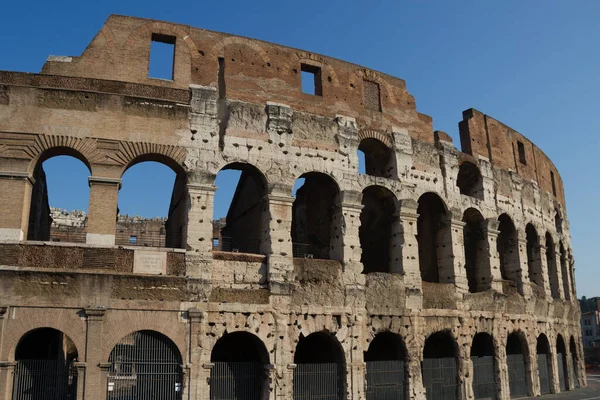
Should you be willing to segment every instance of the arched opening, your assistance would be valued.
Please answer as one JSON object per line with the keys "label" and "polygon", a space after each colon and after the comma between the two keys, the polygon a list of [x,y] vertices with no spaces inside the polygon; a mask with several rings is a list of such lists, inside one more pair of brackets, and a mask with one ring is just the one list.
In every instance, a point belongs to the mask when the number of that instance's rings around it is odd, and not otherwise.
{"label": "arched opening", "polygon": [[335,181],[326,174],[315,172],[309,172],[301,176],[296,182],[295,200],[292,209],[292,231],[293,253],[294,257],[307,258],[330,259],[333,247],[332,240],[336,233],[335,220],[341,216],[336,215],[339,199],[339,190]]}
{"label": "arched opening", "polygon": [[364,360],[366,364],[367,380],[366,396],[367,400],[378,400],[393,399],[402,400],[407,398],[406,390],[407,388],[406,380],[407,374],[405,361],[406,359],[406,352],[404,344],[400,336],[391,332],[383,332],[376,335],[370,344],[368,350],[364,354]]}
{"label": "arched opening", "polygon": [[560,211],[556,208],[555,207],[554,214],[554,218],[555,228],[558,233],[562,233],[563,229],[562,230],[563,220]]}
{"label": "arched opening", "polygon": [[514,282],[520,294],[523,290],[520,286],[520,281],[519,277],[520,273],[519,256],[517,236],[517,232],[514,224],[510,217],[506,214],[502,214],[498,219],[499,221],[499,234],[497,240],[497,249],[499,256],[500,266],[502,279]]}
{"label": "arched opening", "polygon": [[50,328],[39,328],[28,332],[21,339],[16,347],[15,356],[16,363],[14,372],[13,395],[13,400],[58,399],[76,399],[77,393],[77,372],[74,362],[78,361],[78,352],[72,340],[61,331]]}
{"label": "arched opening", "polygon": [[268,214],[267,183],[263,174],[254,166],[244,163],[234,163],[226,166],[218,173],[215,182],[217,187],[214,200],[213,223],[213,249],[221,251],[263,254],[267,253],[265,246],[268,233]]}
{"label": "arched opening", "polygon": [[537,355],[538,373],[540,385],[540,391],[542,395],[550,393],[552,378],[551,371],[552,373],[552,365],[550,355],[550,349],[549,342],[545,334],[540,334],[537,339],[537,344],[536,349]]}
{"label": "arched opening", "polygon": [[441,245],[448,240],[445,236],[450,234],[446,228],[446,208],[440,197],[433,193],[425,193],[419,199],[417,212],[419,215],[417,222],[417,236],[419,255],[419,263],[422,281],[440,283],[440,273],[441,265],[444,264],[444,247]]}
{"label": "arched opening", "polygon": [[546,247],[546,254],[548,271],[550,284],[551,292],[552,297],[556,299],[560,297],[559,290],[558,275],[558,271],[556,259],[556,255],[554,243],[553,239],[549,232],[547,232],[545,237]]}
{"label": "arched opening", "polygon": [[371,186],[364,189],[362,199],[363,208],[361,212],[360,219],[359,237],[362,251],[361,261],[364,267],[363,273],[380,272],[391,272],[392,246],[392,241],[393,233],[398,231],[399,227],[398,219],[395,215],[396,211],[396,199],[393,193],[387,189],[379,186]]}
{"label": "arched opening", "polygon": [[571,294],[569,282],[569,269],[567,261],[567,256],[566,251],[563,245],[562,241],[559,242],[560,256],[560,261],[562,277],[563,284],[563,288],[564,296],[566,300],[571,300]]}
{"label": "arched opening", "polygon": [[476,165],[470,162],[463,162],[460,166],[457,178],[457,185],[459,188],[461,194],[476,198],[483,200],[484,199],[483,180],[480,170]]}
{"label": "arched opening", "polygon": [[[366,138],[361,141],[358,148],[359,166],[359,172],[378,177],[393,178],[396,174],[396,164],[393,151],[379,140],[372,138]],[[361,160],[365,161],[363,166]]]}
{"label": "arched opening", "polygon": [[557,348],[557,362],[559,383],[560,391],[563,392],[568,390],[567,382],[568,380],[567,371],[568,373],[567,365],[566,350],[565,343],[560,333],[557,337],[556,350]]}
{"label": "arched opening", "polygon": [[506,347],[508,374],[509,380],[510,398],[517,398],[527,396],[529,392],[528,379],[527,380],[528,363],[527,359],[528,353],[527,343],[521,333],[517,332],[513,332],[508,337]]}
{"label": "arched opening", "polygon": [[146,155],[139,157],[130,164],[122,175],[122,187],[119,192],[117,226],[115,245],[182,248],[184,243],[184,231],[186,224],[187,213],[186,200],[186,174],[182,167],[172,160],[160,155]]}
{"label": "arched opening", "polygon": [[33,170],[34,183],[32,189],[27,236],[27,240],[78,243],[85,243],[87,230],[87,211],[89,203],[89,191],[88,178],[91,174],[91,169],[86,159],[78,152],[69,148],[59,147],[48,150],[42,154]]}
{"label": "arched opening", "polygon": [[428,337],[424,345],[422,367],[423,383],[426,390],[426,400],[453,400],[458,399],[458,391],[457,346],[449,331],[439,331]]}
{"label": "arched opening", "polygon": [[465,253],[465,268],[470,292],[474,293],[484,291],[490,289],[491,279],[491,273],[486,249],[487,245],[484,229],[485,220],[479,211],[473,208],[469,208],[465,212],[462,219],[465,224],[463,231],[463,237]]}
{"label": "arched opening", "polygon": [[570,341],[570,350],[572,362],[571,363],[571,375],[573,384],[575,388],[579,388],[581,386],[579,382],[578,369],[578,357],[577,346],[575,340],[573,336],[571,336]]}
{"label": "arched opening", "polygon": [[334,335],[325,331],[310,334],[305,337],[301,335],[298,342],[294,356],[295,369],[293,379],[294,400],[303,400],[322,399],[341,400],[345,398],[345,359],[344,352],[339,342]]}
{"label": "arched opening", "polygon": [[496,381],[495,354],[492,336],[487,333],[481,332],[474,335],[470,353],[470,357],[473,364],[473,390],[475,399],[495,399],[497,390],[496,387]]}
{"label": "arched opening", "polygon": [[148,399],[153,398],[171,400],[181,400],[183,379],[182,364],[182,357],[175,343],[166,336],[158,332],[149,330],[140,330],[132,333],[123,338],[112,350],[109,357],[108,388],[107,400],[136,399]]}
{"label": "arched opening", "polygon": [[265,398],[264,394],[268,392],[267,374],[265,368],[269,361],[268,352],[263,342],[253,334],[245,332],[234,332],[226,334],[217,341],[211,353],[211,361],[214,365],[210,374],[210,400],[235,399],[260,400]]}
{"label": "arched opening", "polygon": [[543,289],[543,278],[540,254],[539,249],[539,237],[535,228],[530,222],[526,227],[526,246],[528,270],[530,281]]}

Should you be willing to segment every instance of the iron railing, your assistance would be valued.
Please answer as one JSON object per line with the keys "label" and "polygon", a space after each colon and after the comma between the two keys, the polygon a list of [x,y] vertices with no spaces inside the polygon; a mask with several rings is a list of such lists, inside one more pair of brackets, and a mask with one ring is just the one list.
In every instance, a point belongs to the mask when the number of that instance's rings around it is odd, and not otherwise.
{"label": "iron railing", "polygon": [[538,372],[540,384],[540,392],[542,395],[550,393],[550,383],[548,367],[548,354],[538,354],[537,356],[538,368]]}
{"label": "iron railing", "polygon": [[210,379],[210,400],[252,400],[263,399],[265,391],[268,390],[265,370],[262,364],[255,362],[215,362],[211,370]]}
{"label": "iron railing", "polygon": [[338,363],[302,363],[295,366],[293,378],[293,386],[294,400],[341,400],[345,398],[345,387],[344,383],[345,375],[345,365]]}
{"label": "iron railing", "polygon": [[526,379],[525,357],[521,354],[507,354],[507,361],[509,380],[510,398],[526,397],[528,394],[528,389]]}
{"label": "iron railing", "polygon": [[293,243],[293,257],[298,258],[305,258],[326,259],[330,259],[329,253],[329,249],[327,248],[318,247],[314,245],[305,243]]}
{"label": "iron railing", "polygon": [[77,370],[71,362],[66,362],[62,360],[49,360],[28,359],[17,361],[14,372],[13,394],[12,400],[76,400],[77,394]]}
{"label": "iron railing", "polygon": [[156,232],[141,232],[117,231],[115,239],[115,244],[121,246],[159,247],[165,248],[182,248],[182,235],[178,234],[168,234]]}
{"label": "iron railing", "polygon": [[76,243],[86,243],[86,237],[87,235],[85,231],[81,232],[73,231],[66,231],[60,230],[62,231],[51,230],[50,235],[49,241],[53,242]]}
{"label": "iron railing", "polygon": [[392,360],[388,361],[374,361],[366,362],[366,400],[402,400],[406,399],[405,380],[406,374],[404,361],[398,360]]}
{"label": "iron railing", "polygon": [[458,400],[457,390],[458,391],[457,379],[458,380],[456,358],[427,358],[423,360],[422,367],[423,381],[426,392],[426,400]]}
{"label": "iron railing", "polygon": [[213,250],[221,251],[226,252],[235,252],[255,254],[260,254],[260,240],[251,238],[239,238],[229,237],[223,236],[222,238],[213,238]]}
{"label": "iron railing", "polygon": [[474,377],[473,375],[473,390],[475,399],[496,399],[496,385],[494,369],[494,356],[484,356],[482,357],[470,357],[473,364]]}

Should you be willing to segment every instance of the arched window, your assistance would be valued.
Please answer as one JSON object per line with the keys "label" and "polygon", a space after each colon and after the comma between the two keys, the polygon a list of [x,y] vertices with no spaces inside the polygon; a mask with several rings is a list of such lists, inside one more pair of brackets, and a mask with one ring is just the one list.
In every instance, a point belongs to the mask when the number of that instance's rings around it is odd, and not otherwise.
{"label": "arched window", "polygon": [[187,215],[186,200],[186,176],[182,167],[174,161],[163,156],[150,154],[139,157],[130,163],[122,177],[122,187],[119,193],[119,202],[115,243],[118,245],[137,246],[182,248],[184,244],[184,233]]}
{"label": "arched window", "polygon": [[215,181],[217,188],[215,195],[213,217],[213,249],[223,251],[261,254],[267,253],[266,245],[268,232],[268,216],[267,183],[263,174],[252,165],[244,163],[234,163],[226,166],[218,174]]}
{"label": "arched window", "polygon": [[565,343],[560,333],[557,337],[556,350],[557,348],[557,358],[558,374],[560,391],[563,392],[569,389],[567,385],[568,380],[567,371],[568,373],[567,365],[566,350]]}
{"label": "arched window", "polygon": [[562,233],[563,229],[562,231],[563,220],[560,212],[556,207],[554,211],[554,216],[555,228],[558,233]]}
{"label": "arched window", "polygon": [[538,373],[540,385],[540,391],[542,395],[550,393],[550,388],[551,388],[553,379],[552,374],[552,366],[549,342],[545,334],[542,333],[538,336],[536,349],[537,353]]}
{"label": "arched window", "polygon": [[361,261],[364,267],[363,273],[380,272],[391,272],[392,246],[392,235],[394,231],[398,231],[398,218],[394,216],[396,212],[396,199],[393,193],[387,189],[379,186],[369,186],[363,192],[362,203],[364,207],[361,212],[360,219],[359,237],[362,251]]}
{"label": "arched window", "polygon": [[569,270],[566,251],[563,245],[562,241],[559,242],[560,256],[560,261],[562,277],[563,285],[564,296],[566,300],[571,300],[571,294],[569,282]]}
{"label": "arched window", "polygon": [[559,298],[558,270],[557,265],[555,248],[553,238],[548,231],[545,238],[546,244],[546,253],[548,270],[551,292],[553,298]]}
{"label": "arched window", "polygon": [[182,357],[176,345],[167,337],[159,332],[148,330],[142,330],[130,334],[122,339],[112,350],[109,357],[108,389],[107,400],[158,398],[168,400],[181,400],[183,384]]}
{"label": "arched window", "polygon": [[527,344],[522,333],[518,332],[514,332],[508,336],[506,348],[508,373],[509,377],[509,386],[511,398],[523,397],[529,395],[529,383],[527,377],[527,372],[529,368],[528,361],[528,351]]}
{"label": "arched window", "polygon": [[499,256],[500,266],[502,279],[511,281],[515,283],[519,292],[522,293],[522,287],[520,287],[520,272],[519,255],[516,229],[510,217],[506,214],[503,214],[498,218],[499,222],[499,233],[497,241],[497,249]]}
{"label": "arched window", "polygon": [[74,149],[60,147],[48,150],[41,156],[34,167],[33,176],[35,182],[32,189],[27,240],[79,243],[85,243],[87,230],[87,211],[89,203],[89,193],[88,178],[91,174],[91,169],[86,159]]}
{"label": "arched window", "polygon": [[404,344],[400,336],[391,332],[383,332],[376,335],[370,344],[368,350],[364,354],[364,360],[366,364],[366,373],[367,389],[366,398],[370,400],[384,399],[388,398],[402,400],[408,398],[407,393],[407,387],[406,352]]}
{"label": "arched window", "polygon": [[529,278],[531,282],[542,288],[544,284],[542,270],[539,248],[539,237],[535,228],[530,222],[526,227],[527,258]]}
{"label": "arched window", "polygon": [[268,391],[267,375],[265,368],[269,363],[269,355],[263,342],[253,334],[244,332],[227,333],[217,341],[211,353],[211,362],[215,364],[211,370],[210,387],[210,398],[215,400],[226,399],[238,399],[261,400]]}
{"label": "arched window", "polygon": [[440,267],[448,261],[443,259],[444,255],[441,244],[449,240],[445,237],[451,233],[446,228],[446,208],[440,197],[433,193],[425,193],[419,199],[417,212],[419,215],[417,222],[417,228],[418,232],[417,236],[419,255],[419,263],[422,281],[440,283]]}
{"label": "arched window", "polygon": [[483,180],[480,170],[475,164],[468,162],[464,162],[460,165],[457,180],[457,185],[459,188],[461,194],[476,198],[483,200],[484,199]]}
{"label": "arched window", "polygon": [[[448,331],[439,331],[428,337],[424,345],[422,366],[423,384],[426,390],[426,400],[453,400],[458,398],[458,393],[457,344]],[[442,375],[445,379],[439,379]]]}
{"label": "arched window", "polygon": [[18,343],[15,354],[16,363],[14,372],[13,399],[76,399],[77,393],[77,370],[73,364],[78,358],[78,352],[72,340],[62,332],[51,328],[39,328],[26,333]]}
{"label": "arched window", "polygon": [[292,210],[292,237],[294,257],[309,258],[329,259],[333,245],[332,238],[335,234],[334,218],[340,218],[336,215],[339,199],[339,190],[335,181],[326,174],[315,172],[309,172],[301,176],[296,182],[295,199]]}
{"label": "arched window", "polygon": [[474,336],[470,353],[470,357],[473,364],[473,390],[475,399],[491,399],[495,398],[497,392],[495,379],[496,373],[495,358],[495,354],[492,336],[487,333],[480,332]]}
{"label": "arched window", "polygon": [[294,362],[297,366],[294,370],[293,384],[294,400],[324,399],[336,399],[341,400],[346,398],[345,383],[345,358],[343,350],[339,342],[334,335],[325,331],[310,334],[305,337],[301,334],[294,356]]}
{"label": "arched window", "polygon": [[483,229],[484,229],[485,220],[479,211],[473,208],[468,208],[463,215],[463,221],[465,224],[463,231],[463,235],[465,252],[465,268],[469,287],[469,291],[473,293],[488,290],[491,285],[491,272],[489,266],[489,260],[486,253],[487,244]]}
{"label": "arched window", "polygon": [[359,172],[378,177],[393,178],[396,174],[396,164],[393,152],[390,148],[380,141],[374,138],[364,138],[360,143],[358,148],[359,166]]}

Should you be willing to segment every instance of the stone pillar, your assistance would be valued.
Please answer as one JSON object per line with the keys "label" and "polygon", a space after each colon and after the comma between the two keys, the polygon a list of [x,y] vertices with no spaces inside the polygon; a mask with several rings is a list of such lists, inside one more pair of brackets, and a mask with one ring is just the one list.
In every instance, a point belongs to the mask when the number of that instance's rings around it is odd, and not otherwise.
{"label": "stone pillar", "polygon": [[536,338],[532,338],[533,340],[533,344],[528,336],[525,336],[525,338],[527,349],[524,351],[525,365],[526,382],[529,389],[529,396],[534,396],[533,392],[537,385],[537,393],[539,393],[539,385],[537,365],[537,351],[536,353],[537,343]]}
{"label": "stone pillar", "polygon": [[198,252],[208,255],[212,252],[212,245],[213,229],[212,224],[214,200],[214,194],[217,188],[211,183],[187,183],[188,195],[188,205],[187,228],[185,238],[186,250]]}
{"label": "stone pillar", "polygon": [[484,220],[484,230],[483,228],[484,239],[486,243],[486,247],[483,253],[486,255],[489,261],[489,282],[492,289],[499,292],[503,292],[499,255],[497,249],[497,242],[499,233],[498,226],[499,224],[497,219],[492,218]]}
{"label": "stone pillar", "polygon": [[560,267],[562,279],[562,283],[564,298],[565,300],[569,301],[572,299],[571,294],[571,285],[568,267],[568,261],[566,252],[565,250],[565,254],[561,253],[560,262]]}
{"label": "stone pillar", "polygon": [[198,398],[203,398],[200,396],[201,388],[201,361],[200,363],[201,354],[199,344],[199,336],[201,333],[201,325],[203,318],[203,312],[195,308],[193,308],[188,310],[187,314],[189,323],[189,333],[188,354],[183,356],[185,361],[189,366],[189,370],[187,382],[187,391],[189,398],[193,399]]}
{"label": "stone pillar", "polygon": [[[549,268],[547,260],[546,246],[541,244],[537,246],[537,253],[539,254],[540,260],[542,277],[543,287],[545,293],[546,299],[551,299],[552,297],[550,278],[549,272]],[[540,244],[543,238],[543,237],[538,238]]]}
{"label": "stone pillar", "polygon": [[8,400],[12,399],[13,384],[14,378],[14,370],[17,362],[4,361],[0,361],[0,400]]}
{"label": "stone pillar", "polygon": [[456,286],[456,293],[463,294],[468,292],[468,282],[466,277],[464,245],[464,236],[463,231],[465,223],[459,220],[454,219],[453,216],[460,215],[459,209],[448,213],[446,220],[442,222],[442,226],[438,232],[437,247],[440,283],[454,283]]}
{"label": "stone pillar", "polygon": [[400,221],[400,216],[397,210],[392,216],[390,238],[391,241],[390,246],[390,272],[397,274],[403,274],[402,243],[402,231],[403,233],[402,225]]}
{"label": "stone pillar", "polygon": [[417,212],[418,204],[413,200],[401,200],[399,203],[399,215],[400,235],[396,239],[396,244],[400,246],[401,250],[402,269],[406,290],[406,307],[410,309],[416,309],[420,310],[422,307],[422,283],[419,262],[419,258],[417,236],[417,222],[418,216]]}
{"label": "stone pillar", "polygon": [[563,282],[562,270],[561,259],[560,248],[559,244],[555,244],[555,252],[554,257],[556,269],[556,278],[558,298],[565,301],[565,296]]}
{"label": "stone pillar", "polygon": [[35,182],[34,178],[28,172],[8,171],[0,171],[0,204],[3,204],[0,208],[0,241],[21,241],[27,239],[32,189]]}
{"label": "stone pillar", "polygon": [[272,385],[276,400],[284,400],[293,399],[293,374],[295,366],[293,357],[295,352],[294,343],[288,332],[288,328],[289,316],[285,313],[272,313],[275,320],[275,327],[277,338],[276,340],[275,353],[272,358],[276,361],[275,367],[272,373],[273,380]]}
{"label": "stone pillar", "polygon": [[529,354],[528,359],[529,357],[531,376],[531,384],[530,389],[531,395],[537,397],[541,395],[541,389],[539,375],[539,368],[537,360],[537,353],[534,348],[530,348]]}
{"label": "stone pillar", "polygon": [[115,244],[117,216],[118,194],[121,184],[121,179],[90,176],[88,180],[90,188],[90,192],[89,207],[86,243],[104,245],[110,246]]}
{"label": "stone pillar", "polygon": [[[494,336],[495,371],[497,394],[497,400],[506,400],[510,399],[509,378],[508,373],[506,347],[506,336],[503,336],[498,339],[494,334]],[[502,332],[500,323],[495,321],[494,333],[498,332],[498,333]]]}
{"label": "stone pillar", "polygon": [[[458,343],[459,348],[458,363],[457,368],[459,384],[459,399],[466,400],[470,400],[474,399],[473,382],[474,376],[473,363],[470,357],[470,352],[472,340],[467,341],[462,343]],[[467,339],[465,336],[461,339]]]}
{"label": "stone pillar", "polygon": [[518,252],[519,270],[517,270],[517,285],[521,294],[526,298],[530,298],[532,294],[529,277],[529,272],[527,252],[527,244],[526,240],[522,237],[525,233],[518,232],[517,246]]}
{"label": "stone pillar", "polygon": [[103,328],[103,320],[107,309],[103,307],[96,307],[94,308],[86,308],[85,312],[87,319],[86,348],[84,362],[89,366],[85,370],[85,400],[100,400],[106,398],[107,382],[107,376],[110,365],[102,356]]}
{"label": "stone pillar", "polygon": [[84,362],[78,362],[73,364],[74,366],[77,370],[77,381],[76,398],[79,399],[84,399],[85,389],[86,363]]}
{"label": "stone pillar", "polygon": [[549,355],[551,367],[549,371],[550,389],[551,393],[560,393],[560,387],[558,369],[557,359],[556,342],[555,338],[552,334],[552,336],[548,336],[549,346]]}
{"label": "stone pillar", "polygon": [[[295,199],[291,196],[278,193],[273,193],[268,196],[268,209],[269,219],[268,223],[269,235],[269,241],[265,242],[264,247],[261,251],[264,254],[270,254],[278,256],[289,257],[293,257],[293,249],[291,232],[292,224],[292,211],[293,203]],[[288,192],[291,193],[291,188]]]}
{"label": "stone pillar", "polygon": [[362,195],[360,192],[349,191],[345,191],[340,194],[341,200],[337,207],[332,218],[331,245],[330,257],[334,260],[338,260],[344,262],[344,274],[346,278],[346,283],[364,283],[364,276],[362,275],[363,267],[361,260],[362,253],[359,236],[360,220],[360,215],[363,207],[360,200]]}
{"label": "stone pillar", "polygon": [[426,400],[426,392],[423,384],[421,367],[423,358],[424,337],[420,336],[417,339],[416,335],[409,335],[405,340],[407,350],[407,356],[406,360],[407,364],[407,377],[408,391],[409,393],[408,398],[412,400]]}
{"label": "stone pillar", "polygon": [[566,374],[568,378],[565,384],[567,390],[575,390],[575,384],[574,380],[575,378],[572,373],[573,369],[573,359],[571,354],[570,347],[568,341],[565,344],[565,352],[566,364],[563,366],[566,370]]}

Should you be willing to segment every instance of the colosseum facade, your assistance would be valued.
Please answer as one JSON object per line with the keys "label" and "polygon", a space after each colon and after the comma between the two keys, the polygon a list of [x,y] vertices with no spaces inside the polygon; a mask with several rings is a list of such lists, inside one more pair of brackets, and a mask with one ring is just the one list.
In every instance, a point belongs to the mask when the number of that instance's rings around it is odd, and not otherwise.
{"label": "colosseum facade", "polygon": [[[80,57],[49,57],[39,74],[0,71],[0,398],[5,399],[303,399],[506,399],[575,389],[586,385],[571,245],[561,177],[550,159],[527,138],[496,119],[474,109],[465,110],[459,123],[461,151],[447,134],[432,129],[432,118],[419,112],[403,80],[370,69],[306,51],[172,23],[112,15]],[[143,161],[156,161],[171,167],[177,176],[161,246],[138,246],[118,240],[117,203],[122,175],[129,167]],[[49,211],[42,162],[57,155],[75,156],[89,168],[90,199],[85,231],[79,243],[45,241]],[[242,173],[226,220],[212,224],[216,175],[228,168]],[[155,41],[173,49],[171,80],[149,77],[150,48]],[[359,153],[364,154],[364,171],[359,171]]]}

